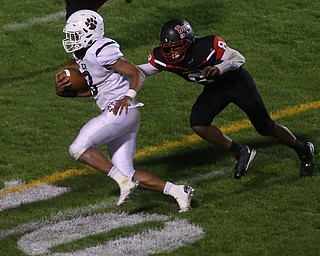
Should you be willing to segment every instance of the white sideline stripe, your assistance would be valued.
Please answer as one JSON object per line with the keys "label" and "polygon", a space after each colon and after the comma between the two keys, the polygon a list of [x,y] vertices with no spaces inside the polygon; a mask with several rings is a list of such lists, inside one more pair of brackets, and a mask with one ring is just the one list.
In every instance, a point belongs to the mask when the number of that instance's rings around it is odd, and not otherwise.
{"label": "white sideline stripe", "polygon": [[62,195],[60,194],[66,193],[71,190],[69,188],[53,186],[54,185],[50,185],[44,184],[46,185],[43,185],[31,188],[26,191],[21,191],[6,195],[0,198],[0,212],[6,209],[10,208],[14,208],[19,206],[23,204],[39,201],[47,200]]}
{"label": "white sideline stripe", "polygon": [[26,21],[21,22],[13,23],[6,25],[1,28],[1,30],[6,31],[15,31],[25,29],[33,26],[36,25],[50,21],[55,21],[63,17],[65,17],[66,14],[65,11],[61,12],[54,13],[43,17],[39,17],[25,20]]}
{"label": "white sideline stripe", "polygon": [[[46,22],[54,21],[58,20],[63,17],[64,19],[66,16],[66,10],[51,14],[41,17],[34,18],[28,19],[22,22],[13,23],[0,27],[0,30],[3,31],[15,31],[24,29]],[[111,5],[116,0],[110,0],[101,7],[100,9],[104,8],[107,5]]]}

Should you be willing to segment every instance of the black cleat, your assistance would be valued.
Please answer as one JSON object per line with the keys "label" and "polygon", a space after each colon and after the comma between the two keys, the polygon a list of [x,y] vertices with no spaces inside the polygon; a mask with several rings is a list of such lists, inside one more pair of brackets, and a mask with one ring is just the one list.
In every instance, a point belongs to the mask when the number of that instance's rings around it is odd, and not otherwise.
{"label": "black cleat", "polygon": [[254,149],[249,148],[248,146],[244,146],[241,150],[236,156],[237,161],[234,170],[234,178],[236,179],[240,179],[245,173],[249,166],[251,162],[254,158],[256,154],[256,150]]}
{"label": "black cleat", "polygon": [[301,162],[300,177],[312,176],[314,174],[316,166],[314,162],[314,145],[310,142],[305,142],[305,146],[308,148],[309,152],[308,154],[302,157],[301,158]]}

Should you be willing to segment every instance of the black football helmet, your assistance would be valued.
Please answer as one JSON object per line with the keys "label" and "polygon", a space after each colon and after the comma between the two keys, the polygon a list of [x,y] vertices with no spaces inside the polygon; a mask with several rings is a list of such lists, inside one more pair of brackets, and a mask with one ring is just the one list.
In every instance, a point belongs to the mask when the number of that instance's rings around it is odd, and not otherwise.
{"label": "black football helmet", "polygon": [[185,58],[186,52],[194,41],[194,37],[193,30],[190,24],[186,20],[182,19],[173,19],[166,22],[162,27],[160,33],[160,45],[161,53],[164,57],[168,63],[173,64],[177,63],[181,61]]}

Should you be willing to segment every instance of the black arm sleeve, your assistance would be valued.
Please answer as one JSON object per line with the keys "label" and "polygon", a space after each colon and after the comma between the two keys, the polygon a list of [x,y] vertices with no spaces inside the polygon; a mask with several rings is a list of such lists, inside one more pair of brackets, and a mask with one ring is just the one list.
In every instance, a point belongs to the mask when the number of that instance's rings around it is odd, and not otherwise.
{"label": "black arm sleeve", "polygon": [[58,94],[57,95],[61,97],[67,97],[72,98],[77,97],[78,92],[76,91],[68,90],[64,90],[62,93]]}

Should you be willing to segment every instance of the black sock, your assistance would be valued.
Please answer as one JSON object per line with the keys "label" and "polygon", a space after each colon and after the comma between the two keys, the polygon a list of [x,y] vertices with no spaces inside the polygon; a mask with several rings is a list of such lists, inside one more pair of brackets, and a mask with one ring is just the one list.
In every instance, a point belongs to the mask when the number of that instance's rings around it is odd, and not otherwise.
{"label": "black sock", "polygon": [[308,148],[300,141],[297,139],[295,143],[292,147],[295,151],[296,152],[300,159],[304,156],[308,154],[309,152]]}
{"label": "black sock", "polygon": [[233,141],[232,140],[231,148],[230,146],[229,150],[236,154],[239,153],[243,146]]}

